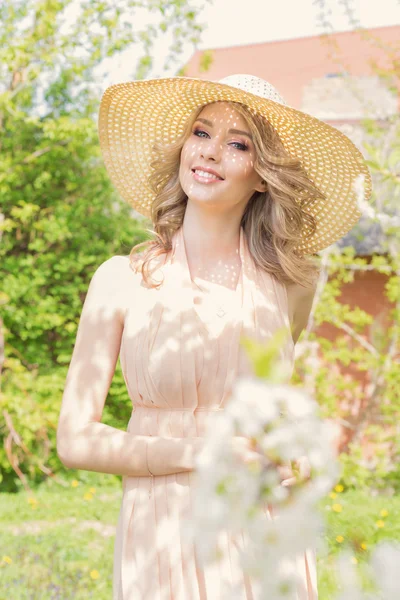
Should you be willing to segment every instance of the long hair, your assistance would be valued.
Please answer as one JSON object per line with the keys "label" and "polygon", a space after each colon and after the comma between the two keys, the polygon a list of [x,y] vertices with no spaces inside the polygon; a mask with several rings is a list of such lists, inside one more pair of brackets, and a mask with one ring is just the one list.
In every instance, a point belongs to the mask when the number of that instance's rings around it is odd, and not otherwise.
{"label": "long hair", "polygon": [[[297,283],[308,288],[314,284],[319,271],[318,261],[311,255],[303,255],[295,249],[300,241],[300,231],[307,237],[311,237],[316,227],[315,218],[306,210],[316,201],[326,196],[309,179],[299,159],[290,156],[284,147],[276,131],[266,119],[239,103],[229,102],[245,119],[252,135],[256,151],[254,169],[267,184],[266,192],[255,192],[246,205],[241,221],[250,251],[257,266],[273,275],[284,284]],[[151,164],[152,172],[149,178],[149,184],[155,195],[150,212],[156,238],[135,245],[130,252],[130,262],[136,272],[141,271],[145,285],[153,287],[159,286],[151,280],[150,260],[172,251],[172,236],[182,226],[188,199],[180,184],[179,173],[181,151],[185,142],[192,133],[193,125],[204,106],[200,106],[189,116],[181,136],[169,145],[158,143],[154,146],[154,157]],[[151,246],[139,255],[136,250],[145,243]]]}

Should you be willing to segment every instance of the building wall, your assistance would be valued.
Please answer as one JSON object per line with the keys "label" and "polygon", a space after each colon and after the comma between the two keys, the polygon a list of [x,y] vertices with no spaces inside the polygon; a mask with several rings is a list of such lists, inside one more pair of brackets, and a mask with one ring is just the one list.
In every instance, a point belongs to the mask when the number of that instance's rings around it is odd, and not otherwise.
{"label": "building wall", "polygon": [[[239,73],[249,73],[264,78],[276,87],[289,105],[300,110],[317,111],[319,105],[315,106],[315,89],[319,87],[321,93],[341,94],[339,87],[343,84],[337,81],[327,81],[340,74],[346,73],[359,79],[357,85],[364,98],[382,94],[385,110],[393,111],[393,106],[400,108],[399,95],[393,98],[387,91],[375,90],[373,79],[368,79],[375,74],[371,66],[372,62],[386,69],[393,65],[400,48],[400,25],[365,30],[339,33],[225,48],[211,49],[205,51],[212,61],[207,71],[202,70],[203,51],[196,52],[186,66],[184,71],[186,76],[214,80],[218,80],[230,74]],[[358,105],[354,106],[352,101],[348,107],[338,105],[336,98],[330,107],[328,98],[328,112],[335,108],[337,115],[327,115],[337,120],[343,111],[349,118],[359,118],[360,111]]]}

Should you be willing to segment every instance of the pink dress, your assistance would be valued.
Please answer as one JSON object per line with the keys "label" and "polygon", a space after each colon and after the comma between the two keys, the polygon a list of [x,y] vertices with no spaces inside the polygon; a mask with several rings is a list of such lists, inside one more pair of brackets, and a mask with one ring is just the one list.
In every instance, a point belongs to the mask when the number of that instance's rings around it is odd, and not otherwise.
{"label": "pink dress", "polygon": [[[227,312],[223,317],[217,316],[217,306],[196,304],[196,291],[191,281],[182,228],[174,235],[172,252],[162,258],[156,278],[165,281],[159,290],[141,286],[141,275],[132,273],[138,280],[134,304],[127,312],[120,352],[121,365],[133,408],[127,429],[132,434],[179,437],[204,435],[206,420],[223,407],[235,378],[239,375],[252,373],[251,367],[239,343],[241,334],[267,342],[276,330],[289,325],[286,289],[275,278],[257,268],[249,251],[244,230],[240,230],[241,271],[236,291],[231,291]],[[221,564],[200,568],[194,547],[183,540],[181,523],[190,513],[193,473],[189,472],[154,477],[154,486],[150,497],[151,477],[124,477],[122,501],[117,526],[114,553],[113,600],[219,600],[227,586],[241,591],[235,598],[256,600],[251,582],[238,565],[237,549],[226,534],[224,559]],[[317,594],[315,553],[309,549],[298,561],[303,583],[293,600],[316,600]],[[293,369],[294,347],[290,334],[287,343],[281,352],[281,358]]]}

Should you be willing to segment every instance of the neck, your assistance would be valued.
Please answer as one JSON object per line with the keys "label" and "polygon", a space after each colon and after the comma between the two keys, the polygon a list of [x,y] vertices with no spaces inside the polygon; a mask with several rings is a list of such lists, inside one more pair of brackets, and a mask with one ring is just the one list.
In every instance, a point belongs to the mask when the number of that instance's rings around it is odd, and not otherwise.
{"label": "neck", "polygon": [[[224,287],[230,290],[235,290],[237,286],[240,274],[241,266],[241,259],[239,250],[240,246],[240,233],[235,251],[224,255],[220,253],[214,255],[209,253],[209,247],[201,245],[205,240],[199,236],[194,240],[187,237],[182,227],[182,234],[190,277],[195,284],[196,279],[202,282]],[[198,246],[199,250],[199,256],[195,253]],[[207,253],[203,253],[203,248],[207,248]],[[196,247],[196,241],[200,243]]]}
{"label": "neck", "polygon": [[190,210],[186,210],[184,220],[182,225],[182,229],[185,246],[186,255],[190,271],[193,276],[204,277],[205,272],[211,270],[240,266],[240,221],[236,220],[234,221],[205,218],[201,219]]}

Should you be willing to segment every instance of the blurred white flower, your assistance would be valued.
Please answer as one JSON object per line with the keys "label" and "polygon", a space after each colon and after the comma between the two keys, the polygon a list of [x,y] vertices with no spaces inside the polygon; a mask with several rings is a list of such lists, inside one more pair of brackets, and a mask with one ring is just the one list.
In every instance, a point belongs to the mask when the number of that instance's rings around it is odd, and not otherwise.
{"label": "blurred white flower", "polygon": [[[316,508],[317,501],[331,489],[337,478],[338,470],[331,442],[331,426],[318,418],[318,404],[304,392],[285,384],[271,383],[255,378],[246,377],[238,380],[224,409],[208,421],[203,450],[197,455],[191,522],[185,526],[186,534],[195,541],[200,561],[211,562],[220,559],[219,536],[224,531],[247,541],[245,548],[239,551],[241,566],[254,579],[255,600],[288,598],[292,597],[300,575],[296,566],[296,558],[308,548],[316,546],[316,538],[322,534],[322,520]],[[310,480],[286,487],[282,486],[278,470],[279,465],[295,463],[301,457],[308,457],[311,469]],[[248,446],[243,445],[243,457],[234,452],[232,440],[235,436],[254,441],[254,462],[248,462]],[[230,590],[225,597],[231,599],[235,590]],[[268,507],[273,509],[272,516]]]}
{"label": "blurred white flower", "polygon": [[351,560],[353,557],[352,553],[345,549],[336,560],[336,564],[337,578],[340,583],[340,590],[339,595],[336,595],[335,600],[366,600],[360,588],[360,581],[355,566]]}
{"label": "blurred white flower", "polygon": [[382,542],[374,549],[371,559],[370,564],[374,579],[382,592],[382,598],[385,600],[398,600],[400,597],[400,579],[398,575],[400,562],[400,544],[396,543]]}
{"label": "blurred white flower", "polygon": [[269,386],[259,379],[247,377],[239,379],[232,391],[232,395],[228,403],[229,420],[238,424],[243,435],[247,437],[253,437],[259,432],[261,428],[268,424],[279,416],[279,409],[274,398],[270,398],[273,386]]}
{"label": "blurred white flower", "polygon": [[394,228],[400,226],[400,217],[397,215],[390,215],[386,213],[377,212],[370,203],[364,200],[364,175],[360,174],[356,178],[353,183],[353,188],[356,194],[358,207],[360,211],[364,216],[379,222],[383,229]]}
{"label": "blurred white flower", "polygon": [[[227,533],[237,548],[241,568],[251,577],[254,600],[292,600],[301,577],[297,567],[297,560],[306,549],[317,548],[323,538],[324,524],[317,506],[318,501],[330,491],[337,480],[340,470],[333,451],[333,443],[336,433],[334,425],[319,420],[316,402],[301,391],[286,385],[271,383],[249,378],[239,380],[225,409],[208,422],[204,447],[197,457],[191,518],[182,522],[184,536],[195,543],[200,562],[204,564],[222,559],[223,540]],[[371,596],[362,591],[351,553],[344,551],[336,562],[340,591],[335,600],[397,600],[400,596],[400,582],[397,573],[400,562],[400,546],[386,543],[379,545],[372,556],[369,575],[380,591]],[[312,469],[310,478],[289,488],[282,486],[276,465],[289,464],[302,456],[306,456]],[[255,442],[255,461],[244,462],[247,445],[243,444],[243,458],[231,442],[235,436],[251,439]],[[221,600],[241,600],[241,588],[226,585]]]}

